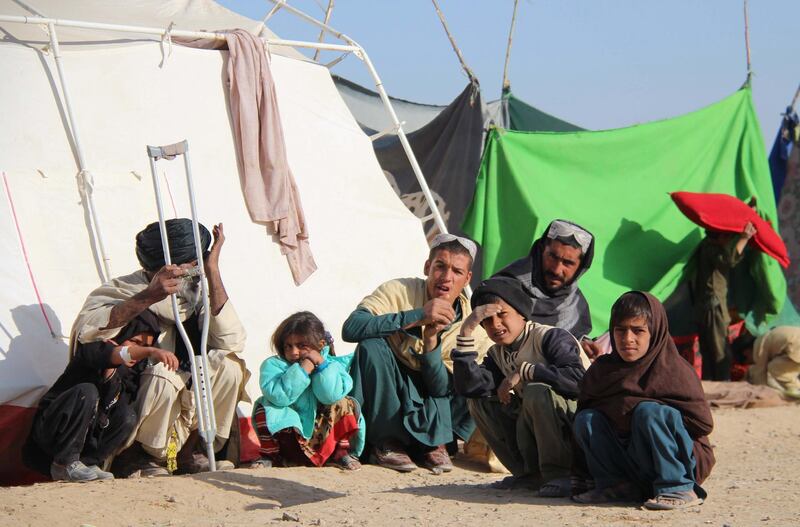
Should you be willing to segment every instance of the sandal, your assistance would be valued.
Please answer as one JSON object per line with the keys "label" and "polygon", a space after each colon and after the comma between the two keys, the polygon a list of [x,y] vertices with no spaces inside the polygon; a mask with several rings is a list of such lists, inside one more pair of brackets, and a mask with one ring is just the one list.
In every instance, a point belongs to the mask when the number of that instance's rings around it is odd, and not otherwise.
{"label": "sandal", "polygon": [[337,464],[341,469],[349,471],[357,471],[361,470],[362,466],[359,460],[354,456],[348,453],[343,456],[336,461]]}
{"label": "sandal", "polygon": [[570,477],[571,491],[572,495],[576,495],[584,493],[592,490],[596,487],[593,478],[587,477],[574,475]]}
{"label": "sandal", "polygon": [[273,464],[271,459],[262,457],[251,462],[246,468],[254,469],[267,468],[272,468]]}
{"label": "sandal", "polygon": [[587,504],[597,504],[617,502],[641,502],[642,498],[642,494],[639,488],[628,481],[604,488],[598,488],[579,494],[572,496],[572,500],[578,503]]}
{"label": "sandal", "polygon": [[489,488],[497,490],[512,490],[516,489],[537,490],[541,484],[540,478],[528,475],[520,476],[515,476],[511,475],[487,485]]}
{"label": "sandal", "polygon": [[559,498],[572,496],[572,487],[570,478],[565,477],[563,478],[559,478],[549,481],[540,487],[538,493],[539,497],[550,498]]}
{"label": "sandal", "polygon": [[702,504],[704,500],[698,496],[694,491],[687,491],[665,492],[657,495],[653,498],[648,500],[644,503],[644,508],[651,510],[672,510],[681,509]]}

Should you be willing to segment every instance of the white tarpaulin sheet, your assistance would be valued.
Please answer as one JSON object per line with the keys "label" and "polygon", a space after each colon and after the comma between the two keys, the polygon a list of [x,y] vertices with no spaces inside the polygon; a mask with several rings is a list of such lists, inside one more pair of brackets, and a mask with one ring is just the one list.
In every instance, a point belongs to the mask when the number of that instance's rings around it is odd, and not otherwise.
{"label": "white tarpaulin sheet", "polygon": [[[248,332],[246,359],[254,377],[248,391],[256,396],[259,363],[268,355],[268,337],[280,321],[295,310],[314,310],[338,338],[343,320],[361,299],[383,281],[394,277],[420,275],[428,249],[418,221],[400,202],[384,178],[370,144],[337,93],[328,71],[318,65],[273,55],[272,64],[291,168],[296,178],[307,219],[312,249],[319,268],[301,287],[294,287],[284,256],[260,226],[251,223],[241,195],[224,82],[224,52],[175,47],[164,69],[158,67],[162,55],[158,42],[64,51],[64,62],[87,163],[95,179],[95,201],[114,275],[127,274],[138,267],[134,252],[134,234],[157,217],[145,147],[188,139],[201,220],[210,228],[213,223],[224,222],[227,239],[220,262],[226,287]],[[86,294],[100,283],[76,180],[77,166],[64,121],[64,110],[56,96],[57,75],[52,57],[22,45],[0,44],[0,170],[5,170],[34,275],[55,331],[66,336]],[[66,340],[51,337],[31,286],[6,198],[0,200],[0,241],[4,258],[0,279],[0,404],[31,406],[62,370],[67,358]],[[169,183],[173,201],[165,194],[167,215],[188,216],[181,161],[159,162],[159,172]],[[352,350],[337,338],[337,352]]]}
{"label": "white tarpaulin sheet", "polygon": [[[173,24],[173,29],[193,31],[214,31],[239,28],[247,30],[254,34],[273,39],[278,37],[262,23],[237,14],[210,0],[0,0],[0,15],[52,18],[97,23],[161,28],[165,30]],[[130,33],[120,33],[115,31],[69,27],[56,27],[61,46],[70,49],[95,47],[99,44],[107,46],[128,45],[132,42],[160,40],[157,35]],[[4,41],[20,41],[41,47],[50,43],[47,28],[39,25],[8,24],[2,26]],[[305,58],[293,48],[274,46],[271,52],[295,58]]]}

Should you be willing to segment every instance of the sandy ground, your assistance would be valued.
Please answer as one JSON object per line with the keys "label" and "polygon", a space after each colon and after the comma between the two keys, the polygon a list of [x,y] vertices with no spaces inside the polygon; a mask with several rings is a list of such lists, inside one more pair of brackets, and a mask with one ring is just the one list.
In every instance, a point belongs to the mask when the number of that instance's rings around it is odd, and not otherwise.
{"label": "sandy ground", "polygon": [[356,473],[345,473],[335,468],[241,469],[202,475],[101,482],[85,484],[47,483],[24,487],[0,488],[0,525],[67,526],[190,526],[346,525],[462,525],[475,526],[498,525],[651,526],[777,526],[800,525],[800,500],[796,499],[800,469],[800,405],[753,410],[715,410],[716,429],[712,437],[718,463],[706,485],[710,497],[704,505],[682,511],[649,512],[636,505],[582,506],[565,499],[541,499],[526,491],[497,491],[486,488],[486,484],[501,477],[457,467],[452,473],[437,476],[422,469],[410,474],[400,474],[371,465]]}

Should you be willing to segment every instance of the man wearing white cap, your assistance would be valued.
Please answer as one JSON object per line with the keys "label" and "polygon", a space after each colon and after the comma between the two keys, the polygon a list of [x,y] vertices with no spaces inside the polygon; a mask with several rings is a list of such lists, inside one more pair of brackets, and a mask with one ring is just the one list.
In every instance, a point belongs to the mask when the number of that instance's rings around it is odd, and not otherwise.
{"label": "man wearing white cap", "polygon": [[[384,283],[362,300],[344,324],[342,332],[345,341],[358,343],[351,373],[354,380],[353,395],[362,406],[372,462],[404,473],[418,468],[411,456],[436,473],[453,469],[446,447],[458,438],[468,439],[475,428],[464,398],[454,394],[452,386],[452,363],[450,356],[462,323],[472,310],[462,291],[472,277],[471,268],[478,247],[470,240],[448,234],[439,234],[432,242],[429,256],[424,266],[425,278],[400,278]],[[480,327],[477,337],[478,347],[483,353],[492,343]]]}

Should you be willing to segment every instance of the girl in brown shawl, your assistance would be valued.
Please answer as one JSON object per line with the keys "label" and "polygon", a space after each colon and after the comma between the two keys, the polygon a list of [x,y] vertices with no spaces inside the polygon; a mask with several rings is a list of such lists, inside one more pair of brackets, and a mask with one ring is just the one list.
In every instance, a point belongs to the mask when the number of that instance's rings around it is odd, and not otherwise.
{"label": "girl in brown shawl", "polygon": [[595,481],[595,489],[573,496],[575,502],[596,503],[648,499],[643,505],[650,509],[674,509],[701,504],[707,495],[700,485],[708,475],[714,463],[714,456],[707,437],[713,427],[713,420],[699,380],[689,364],[679,356],[669,333],[666,313],[661,303],[649,293],[629,292],[621,296],[612,307],[610,327],[613,352],[597,359],[584,376],[578,401],[578,411],[574,423],[575,437],[585,456],[588,469]]}

